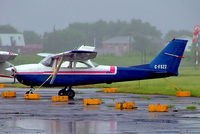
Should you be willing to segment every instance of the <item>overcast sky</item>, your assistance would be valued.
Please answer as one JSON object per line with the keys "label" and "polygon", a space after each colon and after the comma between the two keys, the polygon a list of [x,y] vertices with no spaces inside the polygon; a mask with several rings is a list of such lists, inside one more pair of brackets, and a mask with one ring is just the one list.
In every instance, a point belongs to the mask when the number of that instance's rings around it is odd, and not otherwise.
{"label": "overcast sky", "polygon": [[0,0],[0,25],[9,24],[15,27],[20,31],[29,30],[33,30],[41,34],[47,31],[47,32],[52,31],[54,24],[58,30],[67,27],[69,23],[78,22],[87,22],[91,23],[99,20],[112,21],[122,20],[123,21],[129,21],[133,18],[140,19],[145,22],[148,22],[155,26],[164,33],[172,29],[179,30],[184,29],[193,31],[193,26],[200,23],[200,0]]}

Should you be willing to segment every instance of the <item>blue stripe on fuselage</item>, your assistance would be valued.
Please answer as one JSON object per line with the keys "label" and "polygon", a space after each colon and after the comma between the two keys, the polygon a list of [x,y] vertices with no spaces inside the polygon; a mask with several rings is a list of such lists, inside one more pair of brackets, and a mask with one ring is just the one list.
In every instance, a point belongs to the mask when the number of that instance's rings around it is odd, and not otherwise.
{"label": "blue stripe on fuselage", "polygon": [[[117,67],[117,73],[112,75],[104,74],[83,74],[85,75],[77,74],[76,75],[70,74],[62,74],[62,75],[58,73],[54,82],[53,85],[51,85],[49,84],[51,79],[47,81],[44,85],[45,86],[63,86],[72,85],[70,86],[79,85],[93,84],[104,83],[110,83],[114,82],[127,81],[145,79],[156,78],[160,78],[160,76],[158,77],[151,74],[155,74],[157,73],[161,74],[165,74],[165,72],[157,72],[156,70],[152,69],[144,69],[132,67]],[[50,75],[51,74],[17,74],[16,77],[18,80],[20,82],[27,85],[31,85],[33,86],[37,85],[41,85]]]}

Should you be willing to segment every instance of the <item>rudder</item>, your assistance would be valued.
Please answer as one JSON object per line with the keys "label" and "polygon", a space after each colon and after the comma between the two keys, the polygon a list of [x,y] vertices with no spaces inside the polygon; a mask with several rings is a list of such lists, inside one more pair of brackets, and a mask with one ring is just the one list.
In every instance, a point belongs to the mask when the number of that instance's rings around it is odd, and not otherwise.
{"label": "rudder", "polygon": [[184,52],[186,44],[187,44],[187,40],[177,39],[172,39],[168,44],[159,54],[150,64],[150,67],[155,69],[159,71],[167,71],[167,73],[171,73],[175,75],[178,75],[178,70],[181,60],[183,57]]}

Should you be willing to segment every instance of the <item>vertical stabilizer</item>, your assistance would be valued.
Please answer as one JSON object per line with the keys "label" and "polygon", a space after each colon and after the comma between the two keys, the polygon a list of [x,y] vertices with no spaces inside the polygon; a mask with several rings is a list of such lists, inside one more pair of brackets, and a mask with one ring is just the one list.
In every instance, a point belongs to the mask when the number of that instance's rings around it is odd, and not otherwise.
{"label": "vertical stabilizer", "polygon": [[177,39],[172,39],[168,44],[160,53],[150,64],[151,68],[153,68],[157,70],[162,71],[166,70],[168,72],[166,73],[171,73],[175,75],[178,75],[178,70],[181,60],[183,57],[184,52],[186,44],[187,44],[187,40]]}

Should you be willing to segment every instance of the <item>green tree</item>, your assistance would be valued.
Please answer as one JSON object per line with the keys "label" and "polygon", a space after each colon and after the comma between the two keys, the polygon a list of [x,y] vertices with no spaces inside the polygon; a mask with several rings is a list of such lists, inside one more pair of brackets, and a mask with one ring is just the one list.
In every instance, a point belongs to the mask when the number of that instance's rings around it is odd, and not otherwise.
{"label": "green tree", "polygon": [[34,44],[38,45],[36,44],[41,44],[41,38],[38,34],[33,31],[25,31],[23,32],[25,43],[30,45],[32,44],[36,45]]}
{"label": "green tree", "polygon": [[94,23],[75,23],[71,24],[66,28],[62,30],[54,30],[54,32],[46,33],[44,36],[43,42],[46,50],[57,51],[65,49],[63,48],[67,48],[69,49],[82,44],[80,43],[87,43],[91,45],[93,45],[94,39],[95,39],[97,47],[101,48],[102,42],[107,39],[117,36],[133,36],[136,42],[133,46],[137,45],[138,46],[134,48],[140,51],[145,48],[149,48],[148,50],[152,50],[154,52],[159,49],[159,46],[161,41],[161,37],[162,35],[160,31],[156,29],[157,28],[153,26],[146,22],[142,22],[141,20],[134,19],[130,21],[132,22],[121,21],[113,22],[114,21],[108,22],[101,20],[100,20]]}
{"label": "green tree", "polygon": [[187,36],[192,37],[193,33],[191,31],[185,30],[181,30],[177,31],[175,30],[171,30],[167,32],[164,37],[164,41],[167,42],[171,40],[172,38],[176,37]]}
{"label": "green tree", "polygon": [[81,43],[83,43],[85,38],[84,34],[80,32],[73,29],[68,29],[67,27],[67,29],[55,31],[50,33],[47,33],[44,37],[43,41],[44,49],[47,51],[56,52],[65,51],[76,48],[77,47],[81,45]]}
{"label": "green tree", "polygon": [[17,31],[18,30],[13,27],[9,25],[1,25],[0,28],[0,33],[20,33]]}

